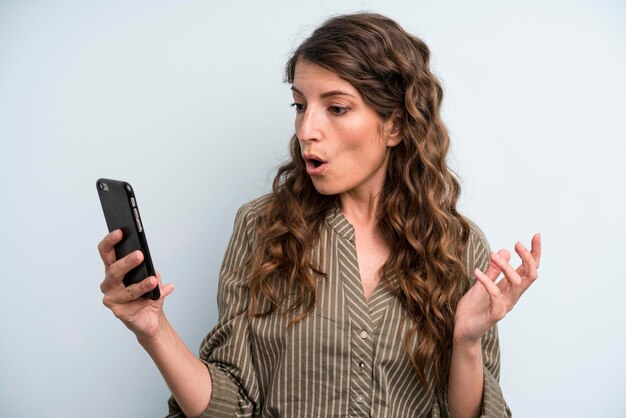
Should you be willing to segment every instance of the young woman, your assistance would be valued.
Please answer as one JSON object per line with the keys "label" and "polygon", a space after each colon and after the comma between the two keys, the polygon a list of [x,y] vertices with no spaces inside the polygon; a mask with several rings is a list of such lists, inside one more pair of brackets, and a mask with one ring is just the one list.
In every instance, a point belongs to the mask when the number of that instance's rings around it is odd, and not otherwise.
{"label": "young woman", "polygon": [[[499,388],[499,348],[496,323],[506,315],[537,276],[541,247],[539,234],[533,237],[530,251],[519,242],[514,246],[523,263],[516,269],[509,264],[509,251],[490,252],[481,230],[456,211],[460,187],[445,163],[449,139],[440,115],[442,88],[429,68],[429,49],[390,19],[374,14],[356,14],[332,18],[316,30],[295,52],[285,68],[294,98],[295,134],[291,141],[291,159],[277,171],[272,193],[244,205],[237,214],[234,230],[221,270],[218,300],[220,321],[203,341],[199,360],[182,343],[163,313],[163,300],[174,288],[154,276],[126,289],[121,282],[125,273],[143,261],[140,252],[116,261],[113,247],[121,238],[120,230],[108,234],[98,246],[107,271],[101,287],[105,304],[132,331],[155,362],[172,392],[169,416],[338,417],[502,417],[511,415]],[[159,285],[163,297],[158,301],[143,300],[139,295]]]}

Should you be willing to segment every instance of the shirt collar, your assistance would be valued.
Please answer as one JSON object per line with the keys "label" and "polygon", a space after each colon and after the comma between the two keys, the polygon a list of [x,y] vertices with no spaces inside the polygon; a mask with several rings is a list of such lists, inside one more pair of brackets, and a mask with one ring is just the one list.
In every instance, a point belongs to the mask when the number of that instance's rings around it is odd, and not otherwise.
{"label": "shirt collar", "polygon": [[326,221],[333,230],[338,234],[349,241],[353,243],[355,242],[355,234],[353,226],[349,223],[342,213],[339,207],[335,204],[328,212],[326,216]]}

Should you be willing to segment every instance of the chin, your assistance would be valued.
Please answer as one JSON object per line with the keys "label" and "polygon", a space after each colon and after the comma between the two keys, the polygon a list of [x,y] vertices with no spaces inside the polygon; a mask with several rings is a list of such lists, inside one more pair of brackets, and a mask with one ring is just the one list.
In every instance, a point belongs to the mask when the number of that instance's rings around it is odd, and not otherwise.
{"label": "chin", "polygon": [[331,195],[337,195],[342,193],[346,191],[345,188],[340,187],[342,185],[332,184],[325,178],[315,179],[317,178],[312,177],[312,182],[316,191],[322,195],[330,196]]}
{"label": "chin", "polygon": [[327,187],[319,186],[314,183],[315,190],[320,194],[323,195],[327,195],[327,196],[332,195],[339,194],[333,190],[332,189],[332,188]]}
{"label": "chin", "polygon": [[322,179],[319,179],[311,178],[312,183],[313,181],[313,186],[318,193],[327,196],[338,194],[339,192],[335,191],[336,187],[332,187],[332,185]]}

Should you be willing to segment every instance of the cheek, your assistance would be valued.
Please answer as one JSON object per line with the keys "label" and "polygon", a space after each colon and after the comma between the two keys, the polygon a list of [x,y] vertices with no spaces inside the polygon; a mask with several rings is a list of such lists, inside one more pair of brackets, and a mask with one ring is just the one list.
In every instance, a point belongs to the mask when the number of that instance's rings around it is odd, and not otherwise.
{"label": "cheek", "polygon": [[357,119],[341,125],[334,125],[337,129],[334,133],[333,137],[339,139],[333,145],[330,155],[335,155],[338,159],[338,168],[346,175],[351,175],[353,171],[368,170],[378,166],[384,158],[387,149],[385,142],[378,133],[380,127],[375,123],[370,120]]}
{"label": "cheek", "polygon": [[296,116],[294,118],[294,129],[297,136],[299,134],[299,130],[301,123],[301,115],[297,113],[296,112]]}

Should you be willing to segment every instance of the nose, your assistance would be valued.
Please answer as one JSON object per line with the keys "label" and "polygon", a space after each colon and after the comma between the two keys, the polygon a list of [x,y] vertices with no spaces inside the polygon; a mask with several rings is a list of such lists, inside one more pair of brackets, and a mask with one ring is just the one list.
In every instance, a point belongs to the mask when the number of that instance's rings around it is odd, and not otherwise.
{"label": "nose", "polygon": [[313,106],[308,106],[304,112],[299,114],[296,118],[296,135],[300,141],[316,141],[321,139],[320,120],[318,113]]}

